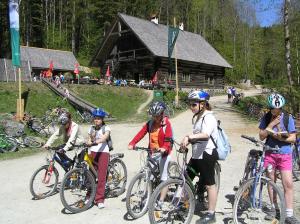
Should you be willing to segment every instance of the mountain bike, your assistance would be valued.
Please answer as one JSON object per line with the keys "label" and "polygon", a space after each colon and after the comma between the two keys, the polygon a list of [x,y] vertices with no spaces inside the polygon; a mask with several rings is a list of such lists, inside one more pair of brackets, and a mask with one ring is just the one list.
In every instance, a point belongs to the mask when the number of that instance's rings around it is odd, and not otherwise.
{"label": "mountain bike", "polygon": [[296,143],[295,145],[294,143],[292,156],[293,160],[293,170],[292,170],[294,178],[298,181],[300,180],[300,139],[298,138],[297,137]]}
{"label": "mountain bike", "polygon": [[[251,222],[260,223],[284,223],[285,219],[285,204],[284,197],[282,192],[276,184],[263,174],[272,171],[273,167],[269,164],[267,168],[264,168],[264,164],[265,156],[266,151],[271,151],[275,152],[279,150],[278,146],[277,148],[272,148],[266,145],[261,141],[249,136],[242,135],[241,137],[246,139],[254,143],[255,145],[264,147],[262,151],[258,153],[260,157],[258,161],[257,169],[253,172],[253,176],[244,181],[240,186],[235,196],[235,199],[233,207],[233,220],[235,224],[240,223],[253,223]],[[270,220],[266,220],[265,218],[269,213],[270,209],[272,209],[270,197],[276,206],[276,216]]]}
{"label": "mountain bike", "polygon": [[[88,153],[88,146],[84,144],[82,145],[76,145],[72,146],[82,149],[80,153],[75,155],[74,164],[73,168],[66,173],[62,181],[60,191],[60,198],[63,205],[66,209],[73,213],[77,213],[82,212],[86,210],[91,207],[94,201],[96,193],[97,176],[97,172],[93,165],[93,162]],[[121,160],[125,155],[121,153],[118,153],[110,155],[110,160],[108,166],[106,178],[105,193],[105,197],[116,197],[120,195],[125,192],[125,188],[127,180],[127,169],[124,162]]]}
{"label": "mountain bike", "polygon": [[[193,182],[188,175],[187,170],[192,168],[188,166],[187,157],[187,150],[180,148],[175,150],[178,152],[177,156],[178,166],[180,170],[180,175],[177,177],[172,177],[166,181],[157,186],[151,197],[149,204],[149,213],[148,211],[149,219],[151,224],[164,223],[180,223],[189,224],[194,214],[195,204],[197,199],[201,203],[205,200],[207,200],[207,191],[202,182],[201,175],[197,174],[195,179]],[[221,167],[217,161],[215,168],[215,178],[217,191],[219,191],[220,183],[220,177]],[[159,201],[162,190],[167,188],[167,194],[163,202]],[[182,155],[181,164],[179,167],[180,161],[179,156]],[[180,145],[174,141],[175,145]]]}
{"label": "mountain bike", "polygon": [[83,111],[82,114],[78,109],[76,112],[80,117],[84,123],[91,123],[93,121],[93,117],[91,113],[87,111]]}
{"label": "mountain bike", "polygon": [[17,143],[17,147],[21,147],[24,148],[28,147],[33,148],[38,148],[42,146],[43,144],[43,140],[42,142],[39,138],[32,136],[28,136],[22,131],[20,132],[19,132],[14,136],[12,136],[8,137],[12,139]]}
{"label": "mountain bike", "polygon": [[57,190],[58,185],[59,173],[56,167],[56,162],[62,167],[65,172],[68,172],[73,166],[75,158],[72,159],[67,156],[64,152],[60,152],[64,145],[56,147],[48,147],[46,158],[46,164],[38,168],[33,174],[30,180],[30,184],[29,185],[31,193],[34,199],[43,199],[54,194]]}

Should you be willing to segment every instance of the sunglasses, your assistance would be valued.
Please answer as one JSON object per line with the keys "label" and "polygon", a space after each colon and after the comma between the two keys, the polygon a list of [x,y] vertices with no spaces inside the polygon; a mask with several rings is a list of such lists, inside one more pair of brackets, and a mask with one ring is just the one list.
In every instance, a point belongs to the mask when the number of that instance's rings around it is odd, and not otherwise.
{"label": "sunglasses", "polygon": [[191,106],[189,107],[195,107],[199,105],[197,103],[193,103],[189,105]]}

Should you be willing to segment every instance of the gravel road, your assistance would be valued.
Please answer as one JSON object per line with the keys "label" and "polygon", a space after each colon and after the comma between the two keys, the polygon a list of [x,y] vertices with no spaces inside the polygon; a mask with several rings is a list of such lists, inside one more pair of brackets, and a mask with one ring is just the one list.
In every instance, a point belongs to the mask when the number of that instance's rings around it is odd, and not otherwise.
{"label": "gravel road", "polygon": [[[19,223],[23,224],[32,223],[46,224],[57,223],[87,224],[92,223],[103,223],[110,224],[133,223],[140,224],[149,223],[147,215],[137,220],[128,220],[126,214],[125,198],[125,193],[117,198],[113,198],[107,199],[105,203],[107,208],[100,210],[95,206],[87,211],[79,214],[68,214],[63,208],[58,193],[52,196],[43,200],[33,200],[29,191],[29,181],[32,174],[38,167],[44,163],[45,151],[33,156],[24,158],[0,162],[1,189],[0,198],[0,223],[6,224]],[[231,154],[225,162],[221,162],[222,169],[221,176],[221,186],[217,206],[217,223],[230,223],[230,219],[232,214],[232,201],[234,194],[233,187],[238,183],[242,173],[245,159],[249,149],[253,148],[253,145],[240,138],[241,133],[256,137],[258,132],[257,124],[249,122],[239,114],[231,110],[230,106],[225,103],[227,96],[219,96],[217,97],[212,97],[212,104],[216,106],[214,110],[216,117],[222,121],[221,125],[226,131],[229,136],[233,149]],[[129,141],[139,129],[142,124],[128,123],[130,124],[114,124],[110,125],[112,130],[115,152],[123,152],[125,155],[124,160],[127,166],[129,182],[138,171],[140,167],[140,156],[139,152],[127,151],[127,145]],[[187,111],[179,115],[171,120],[173,127],[175,139],[180,140],[187,133],[191,131],[191,112]],[[300,184],[298,181],[295,185],[295,207],[296,213],[300,218]],[[256,94],[257,90],[247,91],[246,95]],[[200,217],[195,214],[192,224]],[[60,170],[60,181],[64,173]],[[146,140],[139,145],[146,146]],[[87,126],[82,128],[86,130]]]}

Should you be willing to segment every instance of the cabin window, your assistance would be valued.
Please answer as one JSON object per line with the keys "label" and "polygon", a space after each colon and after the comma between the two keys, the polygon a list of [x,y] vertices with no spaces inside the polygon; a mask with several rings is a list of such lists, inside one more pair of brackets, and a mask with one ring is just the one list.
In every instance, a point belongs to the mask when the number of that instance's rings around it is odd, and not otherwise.
{"label": "cabin window", "polygon": [[214,85],[215,81],[214,76],[212,75],[207,75],[206,74],[205,79],[206,84],[210,85]]}
{"label": "cabin window", "polygon": [[176,74],[175,73],[171,73],[170,75],[169,73],[169,80],[176,80]]}
{"label": "cabin window", "polygon": [[190,74],[182,74],[182,82],[191,82]]}

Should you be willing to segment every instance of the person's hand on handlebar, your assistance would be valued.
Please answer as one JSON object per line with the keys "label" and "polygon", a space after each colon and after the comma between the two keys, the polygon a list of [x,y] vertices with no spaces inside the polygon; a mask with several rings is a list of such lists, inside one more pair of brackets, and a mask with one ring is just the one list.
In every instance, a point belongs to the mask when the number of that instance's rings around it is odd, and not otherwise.
{"label": "person's hand on handlebar", "polygon": [[163,153],[167,152],[166,151],[166,149],[164,148],[157,148],[155,151]]}
{"label": "person's hand on handlebar", "polygon": [[132,145],[128,145],[128,149],[131,150],[135,149],[134,148],[134,146]]}
{"label": "person's hand on handlebar", "polygon": [[186,149],[189,143],[189,139],[188,135],[186,135],[181,142],[180,147]]}
{"label": "person's hand on handlebar", "polygon": [[45,145],[42,146],[43,149],[48,150],[49,148],[49,146],[45,144]]}

